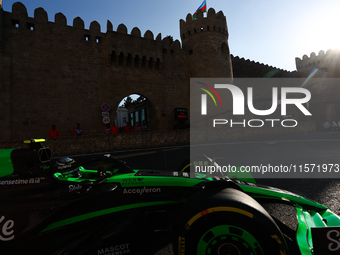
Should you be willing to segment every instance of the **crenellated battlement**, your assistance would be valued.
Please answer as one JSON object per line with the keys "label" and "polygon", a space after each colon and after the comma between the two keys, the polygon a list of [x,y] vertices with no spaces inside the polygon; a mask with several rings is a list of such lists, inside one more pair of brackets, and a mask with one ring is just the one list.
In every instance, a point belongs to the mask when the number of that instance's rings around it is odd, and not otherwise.
{"label": "crenellated battlement", "polygon": [[[43,24],[52,23],[48,21],[48,14],[44,9],[40,7],[34,10],[34,18],[28,17],[27,8],[21,2],[17,2],[12,5],[12,13],[8,13],[12,22],[13,26],[24,29],[27,28],[33,30],[41,28]],[[93,32],[95,34],[102,34],[100,24],[96,21],[92,21],[90,24],[89,29],[85,29],[84,21],[79,17],[74,18],[72,27],[76,29]],[[147,39],[161,41],[160,35],[154,39],[153,33],[149,30],[146,31],[142,37],[139,28],[135,27],[131,31],[130,35]],[[56,25],[67,26],[67,20],[64,14],[60,13],[56,13],[54,18],[54,22]],[[117,28],[116,32],[122,34],[128,34],[126,26],[124,24],[120,24]],[[113,28],[112,24],[108,19],[107,25],[106,32],[112,32]],[[40,26],[35,27],[35,24],[39,24]]]}
{"label": "crenellated battlement", "polygon": [[[68,46],[72,44],[76,47],[94,47],[99,51],[108,51],[107,66],[111,66],[135,69],[156,70],[161,71],[162,67],[163,58],[169,55],[173,55],[180,54],[181,48],[181,43],[177,40],[171,42],[167,37],[163,39],[160,33],[155,37],[152,31],[148,30],[143,35],[138,27],[134,27],[129,35],[127,27],[123,24],[118,25],[115,32],[111,21],[107,21],[105,33],[101,32],[101,25],[96,21],[92,21],[86,30],[84,22],[80,17],[73,18],[72,26],[67,25],[67,19],[64,14],[60,13],[55,14],[53,22],[48,21],[48,13],[42,8],[38,8],[34,10],[34,17],[29,17],[26,7],[21,2],[17,2],[12,5],[12,13],[5,12],[4,18],[5,29],[15,36],[17,36],[19,31],[25,36],[34,37],[38,38],[40,36],[48,37],[51,42],[58,39],[57,37],[64,36],[68,42]],[[141,40],[138,44],[135,40]]]}
{"label": "crenellated battlement", "polygon": [[257,62],[231,55],[232,62],[233,66],[234,77],[238,77],[238,78],[242,77],[246,78],[250,77],[255,78],[268,78],[272,77],[279,78],[292,77],[296,77],[297,73],[274,67],[267,64],[265,64]]}
{"label": "crenellated battlement", "polygon": [[321,69],[327,69],[331,68],[332,63],[336,61],[340,61],[340,52],[338,49],[332,50],[330,49],[325,52],[323,50],[319,51],[318,55],[315,54],[315,52],[312,52],[309,58],[306,54],[301,59],[297,57],[295,59],[297,71],[302,72],[306,71],[309,72],[311,68],[312,69],[316,68]]}
{"label": "crenellated battlement", "polygon": [[267,64],[262,63],[253,61],[253,60],[243,58],[242,56],[241,58],[238,56],[233,56],[231,53],[231,57],[233,61],[239,61],[245,64],[249,65],[253,65],[253,66],[266,68],[273,69],[284,72],[290,73],[290,71],[289,71],[275,67],[271,66]]}
{"label": "crenellated battlement", "polygon": [[207,13],[207,17],[204,17],[201,9],[197,11],[196,19],[193,18],[192,14],[188,14],[185,22],[182,18],[180,21],[180,29],[181,37],[182,41],[188,37],[202,32],[211,31],[218,32],[224,34],[228,36],[228,31],[226,18],[221,10],[217,14],[213,8],[210,8]]}

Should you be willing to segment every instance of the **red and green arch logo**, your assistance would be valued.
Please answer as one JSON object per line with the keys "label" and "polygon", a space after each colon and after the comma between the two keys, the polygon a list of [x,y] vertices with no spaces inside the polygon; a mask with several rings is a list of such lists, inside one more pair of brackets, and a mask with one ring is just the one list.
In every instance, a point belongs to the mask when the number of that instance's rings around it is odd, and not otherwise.
{"label": "red and green arch logo", "polygon": [[202,90],[208,94],[213,100],[215,104],[216,107],[217,105],[214,95],[207,89],[210,89],[215,95],[218,99],[222,107],[222,102],[220,97],[216,90],[211,86],[207,84],[200,82],[196,82],[198,83],[204,86],[205,87],[197,87],[197,88]]}

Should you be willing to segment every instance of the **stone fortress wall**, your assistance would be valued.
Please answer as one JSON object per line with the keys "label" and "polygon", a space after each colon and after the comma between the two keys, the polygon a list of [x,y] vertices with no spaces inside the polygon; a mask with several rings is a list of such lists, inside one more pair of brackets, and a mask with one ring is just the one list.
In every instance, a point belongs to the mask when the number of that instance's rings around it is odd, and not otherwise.
{"label": "stone fortress wall", "polygon": [[251,60],[238,57],[239,56],[234,56],[231,54],[232,63],[233,69],[233,73],[235,78],[271,78],[271,77],[278,78],[297,78],[299,74],[295,71],[292,72],[281,69]]}
{"label": "stone fortress wall", "polygon": [[310,102],[310,108],[313,113],[313,118],[317,123],[317,129],[322,130],[340,130],[340,87],[337,79],[340,78],[340,51],[336,49],[337,50],[327,50],[326,53],[322,50],[316,55],[313,51],[309,57],[305,54],[302,59],[298,58],[295,59],[298,72],[300,77],[305,77],[308,82],[305,87],[309,89],[313,96]]}
{"label": "stone fortress wall", "polygon": [[326,54],[322,49],[317,55],[313,52],[311,53],[309,58],[306,54],[301,59],[297,57],[295,60],[297,69],[301,77],[305,77],[311,74],[315,68],[319,71],[318,77],[322,77],[327,76],[336,77],[338,78],[340,74],[340,50],[330,50],[332,49],[326,51]]}
{"label": "stone fortress wall", "polygon": [[174,122],[174,108],[189,108],[189,87],[190,77],[275,77],[279,78],[300,77],[302,73],[299,67],[305,65],[297,62],[298,72],[290,72],[270,66],[231,55],[228,43],[228,29],[226,19],[222,11],[217,13],[211,7],[205,18],[200,10],[195,21],[190,13],[185,20],[180,20],[181,42],[177,40],[172,42],[169,37],[162,38],[161,33],[156,36],[150,31],[146,31],[143,36],[137,27],[133,28],[129,34],[126,25],[120,24],[115,31],[111,22],[107,21],[106,32],[101,32],[101,28],[97,21],[91,22],[89,29],[85,29],[83,20],[79,17],[75,18],[71,26],[67,25],[67,18],[61,13],[54,14],[54,22],[50,22],[44,8],[37,8],[34,12],[34,17],[28,17],[26,7],[20,2],[13,4],[11,12],[5,12],[0,8],[0,109],[0,141],[9,141],[40,137],[45,138],[52,124],[56,124],[63,136],[71,136],[75,123],[79,122],[87,135],[100,135],[103,127],[100,105],[105,102],[111,105],[110,117],[112,121],[116,116],[115,110],[123,98],[134,93],[147,97],[149,104],[150,130],[171,130]]}
{"label": "stone fortress wall", "polygon": [[21,139],[25,137],[45,137],[52,124],[56,124],[63,135],[70,135],[77,122],[81,123],[84,130],[87,134],[101,133],[103,126],[101,115],[101,104],[105,102],[111,105],[110,118],[115,119],[115,110],[122,99],[133,93],[137,93],[147,98],[150,103],[150,129],[166,129],[173,125],[173,108],[178,107],[189,107],[187,98],[188,94],[186,71],[186,58],[181,49],[179,41],[172,42],[167,38],[162,39],[160,34],[155,39],[152,32],[148,31],[142,36],[139,28],[134,28],[129,35],[124,24],[119,25],[116,32],[108,20],[106,32],[101,34],[99,24],[95,21],[91,22],[89,29],[85,29],[83,20],[79,17],[74,19],[72,26],[68,26],[64,15],[60,13],[56,14],[54,22],[49,22],[47,14],[42,8],[35,9],[33,18],[28,17],[26,7],[20,3],[14,3],[11,13],[1,11],[2,18],[0,27],[1,35],[4,39],[1,45],[0,63],[1,89],[0,96],[1,100],[0,109],[3,113],[0,140],[15,139]]}

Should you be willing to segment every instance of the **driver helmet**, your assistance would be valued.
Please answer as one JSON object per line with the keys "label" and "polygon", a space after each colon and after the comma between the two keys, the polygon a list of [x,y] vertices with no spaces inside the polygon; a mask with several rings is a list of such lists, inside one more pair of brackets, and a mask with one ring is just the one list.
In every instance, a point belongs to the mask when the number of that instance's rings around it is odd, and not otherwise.
{"label": "driver helmet", "polygon": [[62,170],[65,169],[70,168],[73,163],[75,163],[75,160],[71,158],[67,157],[63,157],[65,158],[61,158],[56,161],[55,165],[58,170]]}
{"label": "driver helmet", "polygon": [[72,169],[72,164],[76,162],[74,159],[67,157],[66,157],[58,159],[55,163],[55,167],[59,170],[60,174],[61,172],[64,176],[69,177],[80,178],[82,175],[80,170],[79,167],[74,168],[74,166]]}
{"label": "driver helmet", "polygon": [[63,175],[67,177],[69,177],[80,178],[82,175],[80,170],[78,166],[77,168],[75,168],[71,170],[66,170],[62,172]]}

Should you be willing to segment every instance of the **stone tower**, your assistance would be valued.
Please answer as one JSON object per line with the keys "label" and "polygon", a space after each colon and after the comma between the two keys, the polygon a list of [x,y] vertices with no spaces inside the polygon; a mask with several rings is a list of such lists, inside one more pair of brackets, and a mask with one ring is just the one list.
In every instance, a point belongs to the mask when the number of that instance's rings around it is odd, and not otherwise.
{"label": "stone tower", "polygon": [[233,74],[230,53],[228,43],[228,31],[226,19],[222,11],[221,11],[216,14],[214,9],[210,8],[207,14],[207,17],[203,17],[203,12],[199,9],[195,20],[191,14],[187,14],[186,21],[180,19],[180,29],[183,51],[186,51],[188,55],[188,64],[189,74],[191,78],[202,77],[225,77],[232,78]]}

